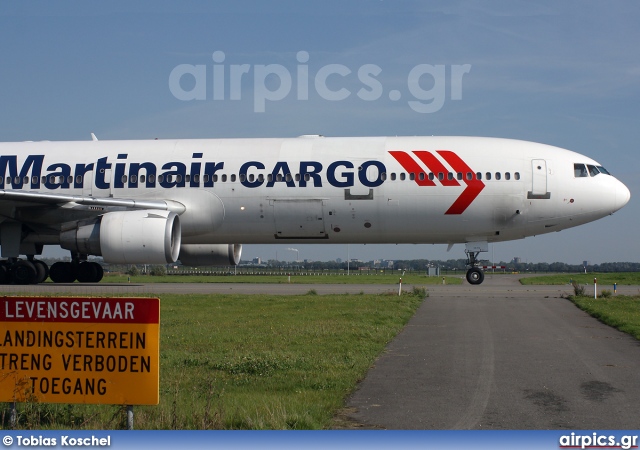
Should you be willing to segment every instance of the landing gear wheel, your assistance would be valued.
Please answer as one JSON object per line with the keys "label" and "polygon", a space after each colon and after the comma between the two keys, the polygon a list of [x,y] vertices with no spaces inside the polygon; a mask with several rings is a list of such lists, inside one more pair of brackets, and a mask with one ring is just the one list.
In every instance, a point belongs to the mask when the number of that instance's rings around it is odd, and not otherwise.
{"label": "landing gear wheel", "polygon": [[35,283],[37,278],[37,270],[35,266],[30,261],[21,260],[14,263],[12,267],[11,274],[12,279],[15,284],[26,285]]}
{"label": "landing gear wheel", "polygon": [[69,262],[55,262],[51,267],[49,272],[49,276],[54,283],[71,283],[75,281],[76,277],[76,271],[74,266]]}
{"label": "landing gear wheel", "polygon": [[35,283],[38,284],[44,282],[49,276],[49,268],[45,262],[38,260],[33,260],[32,263],[35,267],[36,269],[37,275]]}
{"label": "landing gear wheel", "polygon": [[476,267],[469,269],[466,274],[466,278],[469,283],[473,285],[478,285],[482,283],[484,279],[484,274],[482,270]]}
{"label": "landing gear wheel", "polygon": [[96,283],[101,281],[104,275],[104,271],[102,266],[99,263],[93,262],[90,264],[94,264],[96,268],[96,274],[97,272],[96,279],[93,281],[96,282]]}
{"label": "landing gear wheel", "polygon": [[1,261],[0,264],[0,285],[9,284],[11,281],[10,267],[8,263],[5,261]]}
{"label": "landing gear wheel", "polygon": [[101,266],[97,263],[93,262],[83,262],[78,266],[77,277],[78,281],[82,283],[97,283],[102,279],[103,275],[103,270]]}

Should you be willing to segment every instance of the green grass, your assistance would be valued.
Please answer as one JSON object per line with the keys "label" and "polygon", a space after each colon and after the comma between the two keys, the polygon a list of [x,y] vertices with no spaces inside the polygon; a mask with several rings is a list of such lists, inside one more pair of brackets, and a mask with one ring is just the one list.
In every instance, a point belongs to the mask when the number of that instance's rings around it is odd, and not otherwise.
{"label": "green grass", "polygon": [[604,323],[620,330],[640,340],[640,296],[616,296],[608,298],[601,298],[595,299],[591,297],[580,296],[570,298],[578,307]]}
{"label": "green grass", "polygon": [[[396,274],[373,274],[369,275],[365,274],[339,275],[335,274],[325,275],[291,275],[290,281],[288,275],[178,275],[156,276],[145,275],[131,276],[116,274],[106,274],[102,281],[104,283],[157,283],[251,283],[300,284],[398,284],[400,276]],[[405,274],[402,278],[403,284],[416,284],[425,285],[442,284],[442,277],[429,277],[425,275]],[[462,284],[462,277],[445,276],[446,284]]]}
{"label": "green grass", "polygon": [[519,279],[522,285],[559,285],[570,284],[571,280],[575,281],[580,284],[593,284],[594,278],[596,278],[599,286],[612,285],[616,283],[619,285],[640,285],[640,272],[622,272],[618,273],[604,273],[572,274],[561,274],[547,275],[535,277],[528,277]]}
{"label": "green grass", "polygon": [[[158,406],[135,406],[135,429],[320,429],[330,427],[335,414],[387,344],[406,324],[425,297],[424,287],[400,297],[392,295],[315,295],[312,291],[303,296],[237,295],[161,295],[160,402]],[[27,404],[19,404],[20,428],[49,428],[114,429],[124,427],[125,413],[120,406]],[[8,426],[8,411],[4,409],[2,417],[4,426]]]}

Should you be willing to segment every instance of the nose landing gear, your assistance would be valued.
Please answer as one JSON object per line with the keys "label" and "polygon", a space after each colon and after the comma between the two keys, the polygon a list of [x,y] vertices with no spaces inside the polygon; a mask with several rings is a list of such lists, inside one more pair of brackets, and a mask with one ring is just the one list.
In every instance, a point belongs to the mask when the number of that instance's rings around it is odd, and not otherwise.
{"label": "nose landing gear", "polygon": [[470,285],[480,285],[484,280],[484,272],[478,266],[479,263],[477,258],[480,252],[488,252],[488,242],[471,242],[465,244],[466,246],[465,251],[467,258],[466,266],[469,268],[466,274],[466,278]]}

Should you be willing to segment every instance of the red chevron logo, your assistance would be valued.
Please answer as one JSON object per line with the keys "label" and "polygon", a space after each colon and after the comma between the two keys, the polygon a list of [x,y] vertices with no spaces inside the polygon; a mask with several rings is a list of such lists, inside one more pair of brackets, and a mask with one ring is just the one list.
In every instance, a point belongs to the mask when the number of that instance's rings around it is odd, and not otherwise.
{"label": "red chevron logo", "polygon": [[[400,164],[407,172],[415,174],[415,182],[420,186],[436,186],[435,179],[443,186],[460,186],[460,183],[454,178],[449,178],[447,174],[450,172],[442,162],[432,152],[421,150],[417,150],[412,152],[427,168],[431,172],[435,174],[444,174],[440,177],[435,177],[433,181],[428,178],[427,173],[413,157],[404,151],[388,151]],[[463,174],[462,180],[466,185],[465,189],[449,208],[444,215],[453,215],[462,214],[476,198],[484,188],[485,184],[478,179],[474,171],[454,152],[447,150],[439,150],[435,152],[456,172]]]}

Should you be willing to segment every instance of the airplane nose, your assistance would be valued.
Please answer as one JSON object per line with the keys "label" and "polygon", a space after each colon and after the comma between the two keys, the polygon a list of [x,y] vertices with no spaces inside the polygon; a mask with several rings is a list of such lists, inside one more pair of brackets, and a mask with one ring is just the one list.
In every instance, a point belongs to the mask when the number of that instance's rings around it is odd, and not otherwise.
{"label": "airplane nose", "polygon": [[618,182],[616,188],[615,204],[614,211],[616,211],[620,209],[626,205],[630,199],[630,191],[622,182]]}

